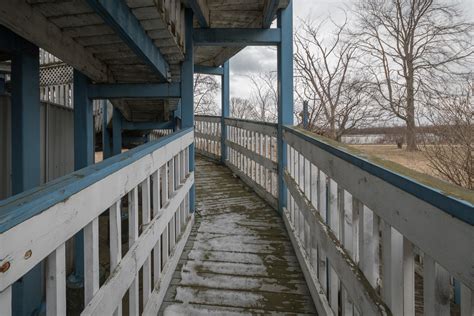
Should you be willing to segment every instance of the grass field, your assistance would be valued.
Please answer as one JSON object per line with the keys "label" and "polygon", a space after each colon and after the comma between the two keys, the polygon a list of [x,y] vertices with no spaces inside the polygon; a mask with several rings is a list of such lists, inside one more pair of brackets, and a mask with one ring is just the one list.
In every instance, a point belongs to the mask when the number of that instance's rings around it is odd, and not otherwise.
{"label": "grass field", "polygon": [[437,176],[430,167],[426,158],[422,151],[413,152],[409,152],[404,149],[398,149],[396,145],[350,145],[350,146],[374,156],[397,163],[405,167],[419,172],[428,174],[433,176]]}

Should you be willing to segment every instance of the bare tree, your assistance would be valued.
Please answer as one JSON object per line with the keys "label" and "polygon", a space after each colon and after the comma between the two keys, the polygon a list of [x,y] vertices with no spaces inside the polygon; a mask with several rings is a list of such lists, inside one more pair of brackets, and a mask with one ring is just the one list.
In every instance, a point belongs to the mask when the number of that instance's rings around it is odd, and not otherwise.
{"label": "bare tree", "polygon": [[[443,178],[453,183],[471,190],[474,189],[474,100],[472,96],[474,87],[474,83],[472,79],[467,78],[459,84],[459,89],[451,93],[441,93],[436,96],[432,95],[430,99],[430,106],[431,110],[428,114],[427,119],[431,126],[431,132],[425,135],[423,149],[431,167],[435,172]],[[445,89],[453,90],[451,86]]]}
{"label": "bare tree", "polygon": [[266,122],[275,122],[277,118],[278,95],[277,84],[277,72],[262,72],[255,75],[247,75],[252,85],[252,89],[251,100],[256,109],[257,116],[253,119]]}
{"label": "bare tree", "polygon": [[367,68],[371,71],[374,84],[378,92],[376,100],[381,107],[405,122],[406,130],[407,150],[417,150],[416,129],[416,108],[419,104],[420,95],[427,89],[431,89],[432,78],[444,74],[460,71],[464,68],[463,63],[473,55],[472,34],[472,24],[464,21],[461,11],[453,1],[443,0],[360,0],[356,12],[358,23],[358,35],[362,36],[358,46],[367,54]]}
{"label": "bare tree", "polygon": [[216,102],[216,96],[218,92],[220,86],[218,82],[214,76],[202,74],[195,74],[194,79],[194,106],[196,114],[215,115],[220,115],[220,110]]}
{"label": "bare tree", "polygon": [[[355,39],[347,36],[348,21],[347,17],[340,25],[329,18],[317,24],[310,21],[303,21],[302,28],[296,35],[296,47],[295,60],[297,76],[297,89],[298,99],[309,101],[309,124],[312,129],[329,137],[338,140],[351,129],[359,127],[374,117],[374,112],[370,105],[370,90],[365,77],[360,69],[358,43]],[[327,30],[331,28],[333,32],[328,35]]]}
{"label": "bare tree", "polygon": [[254,107],[249,99],[244,98],[232,97],[230,103],[230,116],[234,118],[245,119],[250,119],[255,120],[257,116],[258,118],[258,113],[256,112]]}

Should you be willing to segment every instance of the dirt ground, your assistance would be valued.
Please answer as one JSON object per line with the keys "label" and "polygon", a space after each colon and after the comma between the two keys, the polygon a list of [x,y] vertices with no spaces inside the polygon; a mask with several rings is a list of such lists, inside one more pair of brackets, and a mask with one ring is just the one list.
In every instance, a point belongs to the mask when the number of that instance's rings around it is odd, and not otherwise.
{"label": "dirt ground", "polygon": [[412,169],[419,172],[428,174],[432,176],[437,176],[432,170],[429,166],[428,160],[424,155],[422,151],[413,152],[409,152],[404,149],[398,149],[396,145],[350,145],[350,146],[374,156],[397,163],[407,168]]}

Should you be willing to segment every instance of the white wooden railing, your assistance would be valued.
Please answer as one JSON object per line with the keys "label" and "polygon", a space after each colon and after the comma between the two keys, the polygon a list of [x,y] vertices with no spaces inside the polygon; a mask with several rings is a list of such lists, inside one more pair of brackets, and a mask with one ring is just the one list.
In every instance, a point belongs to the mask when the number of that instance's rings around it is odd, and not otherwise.
{"label": "white wooden railing", "polygon": [[[237,119],[225,118],[226,138],[225,142],[226,148],[226,157],[225,164],[248,185],[258,194],[274,207],[276,208],[278,204],[277,200],[278,196],[277,161],[277,144],[276,140],[277,130],[276,124]],[[221,160],[221,117],[200,115],[195,117],[195,140],[196,152],[207,157],[217,160]]]}
{"label": "white wooden railing", "polygon": [[[472,316],[474,312],[474,212],[472,192],[447,185],[449,194],[399,174],[350,152],[334,143],[291,127],[284,127],[283,135],[286,146],[287,159],[283,176],[287,191],[283,218],[319,314],[324,315],[412,315],[421,311],[426,315],[450,315],[455,281],[460,283],[460,314]],[[277,194],[276,125],[265,123],[226,119],[227,165],[238,175],[276,208]],[[273,173],[271,186],[261,185],[262,168]],[[220,142],[214,128],[207,128],[202,139]],[[200,124],[220,124],[220,118],[200,117]],[[206,152],[209,147],[203,146],[199,149]],[[450,196],[454,192],[458,193],[457,197]],[[418,282],[415,288],[415,275]]]}
{"label": "white wooden railing", "polygon": [[[190,145],[193,141],[193,130],[188,129],[170,135],[56,180],[46,185],[0,202],[0,315],[11,315],[12,285],[36,265],[46,258],[46,314],[51,315],[66,315],[66,275],[65,254],[66,242],[83,229],[84,237],[84,290],[85,308],[80,315],[121,315],[123,297],[128,292],[129,315],[157,315],[160,306],[193,223],[193,216],[190,212],[190,190],[194,182],[194,175],[189,166]],[[102,254],[108,247],[110,271],[107,279],[103,284],[99,280],[99,247]],[[99,219],[101,215],[107,216],[109,225],[109,238],[99,239]],[[122,219],[125,214],[128,218],[128,241],[122,239]]]}
{"label": "white wooden railing", "polygon": [[195,117],[195,146],[196,152],[200,154],[216,160],[219,160],[221,156],[221,117],[200,115]]}
{"label": "white wooden railing", "polygon": [[234,119],[225,119],[225,123],[227,131],[227,137],[226,141],[227,155],[226,165],[245,182],[250,186],[273,207],[277,208],[278,204],[277,153],[277,144],[276,139],[277,129],[276,124],[268,123],[264,123]]}

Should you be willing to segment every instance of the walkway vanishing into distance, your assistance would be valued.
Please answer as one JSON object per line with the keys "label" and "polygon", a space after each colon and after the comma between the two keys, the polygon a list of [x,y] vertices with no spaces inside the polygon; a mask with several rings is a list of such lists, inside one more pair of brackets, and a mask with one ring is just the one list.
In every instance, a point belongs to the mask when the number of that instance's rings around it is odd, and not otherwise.
{"label": "walkway vanishing into distance", "polygon": [[172,314],[205,315],[281,313],[316,314],[313,302],[281,217],[263,200],[250,189],[227,168],[199,157],[196,163],[196,186],[197,208],[196,221],[165,298],[161,311],[166,315]]}

